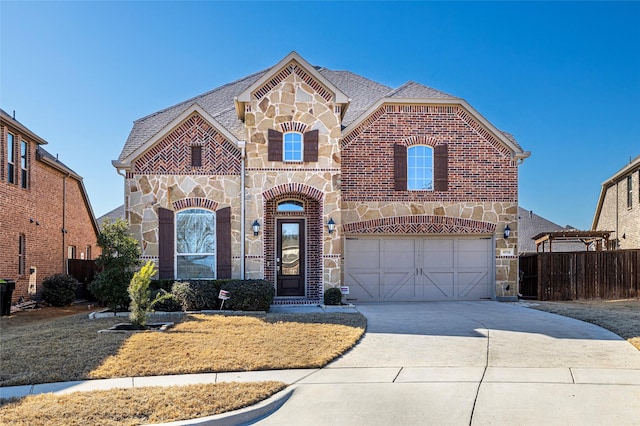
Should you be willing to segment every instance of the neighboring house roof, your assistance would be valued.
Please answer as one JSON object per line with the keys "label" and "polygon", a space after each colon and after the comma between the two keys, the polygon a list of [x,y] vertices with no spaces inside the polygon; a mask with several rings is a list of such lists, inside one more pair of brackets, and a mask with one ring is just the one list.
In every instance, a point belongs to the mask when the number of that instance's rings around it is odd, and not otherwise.
{"label": "neighboring house roof", "polygon": [[634,159],[630,159],[629,163],[622,168],[611,177],[602,183],[601,191],[600,194],[592,224],[592,229],[595,230],[597,226],[602,209],[606,193],[609,188],[636,171],[640,169],[640,155]]}
{"label": "neighboring house roof", "polygon": [[384,102],[410,102],[416,100],[440,103],[459,104],[473,115],[498,138],[501,142],[515,153],[517,158],[527,158],[529,153],[523,151],[512,136],[496,129],[462,99],[412,81],[406,83],[395,89],[389,87],[348,71],[337,71],[310,65],[295,52],[292,52],[272,67],[219,87],[208,92],[152,114],[135,121],[131,132],[117,161],[113,162],[116,167],[123,166],[130,161],[153,139],[157,139],[164,134],[163,130],[188,110],[196,105],[200,107],[221,126],[238,140],[245,139],[244,125],[240,118],[244,113],[242,103],[247,101],[249,93],[292,60],[303,66],[329,90],[335,93],[335,101],[344,105],[342,121],[343,128],[352,127],[365,118]]}
{"label": "neighboring house roof", "polygon": [[125,211],[124,204],[117,207],[111,211],[101,216],[97,219],[99,225],[102,227],[103,222],[108,219],[112,222],[116,221],[118,219],[125,219]]}
{"label": "neighboring house roof", "polygon": [[19,130],[22,133],[27,136],[39,145],[43,145],[48,144],[48,142],[33,132],[15,118],[15,111],[13,116],[9,115],[5,110],[0,109],[0,119],[9,123]]}
{"label": "neighboring house roof", "polygon": [[36,153],[36,159],[65,174],[77,180],[80,186],[82,196],[93,225],[96,234],[99,233],[99,227],[90,202],[86,188],[84,185],[83,178],[70,168],[59,160],[57,157],[52,155],[41,146],[37,146]]}
{"label": "neighboring house roof", "polygon": [[[521,207],[518,207],[518,254],[531,253],[536,253],[536,247],[534,237],[542,233],[547,233],[551,232],[572,230],[574,228],[570,226],[564,227],[550,221],[534,213]],[[562,252],[585,251],[585,245],[580,242],[572,242],[554,245],[554,251]]]}

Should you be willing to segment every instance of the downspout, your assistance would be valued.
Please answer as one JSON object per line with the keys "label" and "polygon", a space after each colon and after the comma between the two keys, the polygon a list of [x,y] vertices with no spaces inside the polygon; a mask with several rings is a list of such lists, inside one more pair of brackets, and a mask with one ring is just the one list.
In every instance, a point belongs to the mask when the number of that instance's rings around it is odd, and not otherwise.
{"label": "downspout", "polygon": [[128,211],[127,198],[126,189],[127,185],[126,184],[126,174],[123,169],[116,168],[117,173],[121,176],[122,176],[124,180],[123,191],[124,209],[125,219],[129,224]]}
{"label": "downspout", "polygon": [[70,173],[67,173],[67,175],[63,177],[63,189],[62,212],[62,255],[63,269],[65,274],[68,274],[68,262],[65,257],[66,241],[66,236],[67,232],[66,225],[66,200],[67,184],[67,180],[70,176]]}
{"label": "downspout", "polygon": [[246,143],[245,141],[239,141],[238,145],[241,151],[241,182],[240,189],[241,207],[240,230],[241,235],[240,240],[241,247],[240,248],[241,253],[240,262],[240,277],[243,281],[245,278],[245,259],[246,255],[245,250],[245,241],[246,237],[245,232],[245,214],[246,216],[245,207],[245,173]]}

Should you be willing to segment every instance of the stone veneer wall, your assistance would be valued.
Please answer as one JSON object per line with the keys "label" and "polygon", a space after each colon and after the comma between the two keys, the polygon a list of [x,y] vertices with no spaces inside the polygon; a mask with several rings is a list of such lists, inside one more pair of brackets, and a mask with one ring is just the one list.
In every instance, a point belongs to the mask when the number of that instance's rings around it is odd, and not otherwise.
{"label": "stone veneer wall", "polygon": [[[312,238],[307,245],[307,277],[312,285],[307,288],[307,299],[311,301],[321,300],[323,288],[340,285],[340,267],[341,245],[339,233],[327,234],[325,223],[332,217],[338,222],[340,197],[338,182],[340,173],[340,154],[339,139],[341,135],[340,112],[332,102],[332,95],[294,61],[278,72],[275,77],[253,93],[251,102],[246,105],[245,112],[247,168],[246,179],[246,215],[248,227],[255,219],[271,229],[263,229],[258,237],[248,236],[246,270],[248,278],[274,278],[271,269],[275,260],[275,219],[277,215],[272,205],[275,199],[322,200],[317,219],[307,218],[307,236]],[[313,163],[303,162],[288,163],[268,161],[267,133],[269,129],[285,132],[294,128],[302,133],[314,130],[319,130],[318,161]],[[311,255],[317,255],[321,261],[315,265]],[[314,239],[317,247],[309,246]],[[306,211],[304,216],[315,214]],[[319,196],[309,196],[316,192]]]}

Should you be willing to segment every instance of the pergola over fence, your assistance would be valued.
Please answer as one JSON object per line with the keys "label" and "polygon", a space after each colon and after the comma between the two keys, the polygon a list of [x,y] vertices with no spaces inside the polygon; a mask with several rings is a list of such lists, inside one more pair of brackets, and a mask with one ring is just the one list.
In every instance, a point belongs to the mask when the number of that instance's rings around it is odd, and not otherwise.
{"label": "pergola over fence", "polygon": [[570,243],[580,242],[585,245],[585,251],[588,251],[590,246],[595,243],[595,251],[599,251],[606,250],[608,247],[609,238],[612,231],[589,231],[568,230],[564,231],[557,231],[540,233],[533,237],[536,245],[536,252],[545,252],[545,243],[548,243],[548,251],[553,252],[553,242],[563,243],[572,242]]}

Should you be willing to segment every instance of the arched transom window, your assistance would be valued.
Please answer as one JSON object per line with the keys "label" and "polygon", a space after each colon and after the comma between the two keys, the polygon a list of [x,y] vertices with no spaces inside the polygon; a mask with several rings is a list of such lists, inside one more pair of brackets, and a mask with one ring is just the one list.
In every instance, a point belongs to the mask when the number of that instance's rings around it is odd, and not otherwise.
{"label": "arched transom window", "polygon": [[189,209],[180,211],[176,215],[176,245],[175,250],[176,267],[176,279],[216,279],[216,235],[215,212],[203,209]]}
{"label": "arched transom window", "polygon": [[296,200],[285,200],[278,203],[277,208],[277,212],[304,212],[304,206],[303,202]]}
{"label": "arched transom window", "polygon": [[407,151],[407,190],[433,190],[433,147],[422,145],[416,145],[408,148]]}

